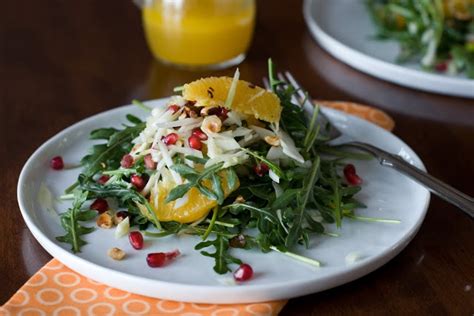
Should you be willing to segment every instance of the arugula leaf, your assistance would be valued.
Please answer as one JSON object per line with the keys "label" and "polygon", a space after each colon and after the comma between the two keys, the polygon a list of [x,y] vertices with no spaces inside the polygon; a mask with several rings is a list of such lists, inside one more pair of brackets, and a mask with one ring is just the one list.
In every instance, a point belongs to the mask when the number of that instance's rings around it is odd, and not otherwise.
{"label": "arugula leaf", "polygon": [[336,226],[339,227],[341,226],[342,216],[341,199],[341,195],[339,191],[340,189],[340,182],[337,176],[335,171],[335,167],[334,167],[330,169],[330,182],[333,192],[332,198],[332,202],[335,220],[336,220]]}
{"label": "arugula leaf", "polygon": [[301,191],[297,194],[297,198],[298,206],[296,210],[296,214],[286,238],[285,244],[287,248],[292,248],[301,237],[302,225],[307,204],[309,199],[312,194],[314,186],[317,180],[317,176],[319,169],[320,163],[320,159],[318,155],[314,160],[312,165],[310,174],[308,178],[304,182],[304,186]]}
{"label": "arugula leaf", "polygon": [[305,216],[306,223],[307,223],[309,227],[308,230],[311,230],[309,231],[317,233],[321,234],[324,233],[325,229],[322,223],[319,222],[314,220],[311,216],[311,215],[306,213]]}
{"label": "arugula leaf", "polygon": [[184,164],[176,164],[172,166],[171,165],[171,169],[175,171],[181,175],[185,177],[191,175],[198,175],[198,172],[194,169]]}
{"label": "arugula leaf", "polygon": [[224,199],[224,194],[221,183],[221,179],[219,175],[215,173],[211,174],[212,186],[213,191],[215,194],[216,195],[218,204],[220,205],[223,203]]}
{"label": "arugula leaf", "polygon": [[278,166],[274,163],[266,158],[251,150],[244,148],[243,149],[244,151],[256,159],[264,163],[280,178],[284,178],[284,174],[282,171],[279,166]]}
{"label": "arugula leaf", "polygon": [[205,186],[201,184],[199,184],[196,186],[199,191],[209,199],[212,200],[218,200],[216,193],[215,193],[211,190]]}
{"label": "arugula leaf", "polygon": [[289,189],[282,193],[282,195],[275,199],[271,206],[272,206],[272,208],[276,210],[278,209],[282,209],[286,207],[293,202],[297,194],[300,190],[301,189]]}
{"label": "arugula leaf", "polygon": [[272,187],[270,185],[267,181],[266,186],[253,186],[249,187],[249,191],[255,196],[261,199],[268,201],[272,195],[274,195],[272,191]]}
{"label": "arugula leaf", "polygon": [[227,183],[228,189],[231,190],[237,185],[238,178],[236,173],[233,167],[231,167],[226,169]]}
{"label": "arugula leaf", "polygon": [[119,199],[122,203],[129,202],[133,202],[137,204],[143,205],[146,209],[148,213],[149,217],[155,226],[159,229],[161,228],[160,222],[156,216],[155,212],[151,207],[147,199],[137,191],[130,188],[130,185],[126,182],[115,182],[111,184],[105,185],[101,185],[96,182],[91,180],[83,174],[78,177],[81,190],[86,191],[90,193],[92,198],[98,198],[113,197]]}
{"label": "arugula leaf", "polygon": [[220,235],[216,235],[216,239],[212,240],[204,241],[197,244],[194,249],[199,250],[213,246],[216,252],[211,253],[207,251],[201,251],[201,254],[205,256],[211,257],[215,259],[214,271],[220,274],[224,274],[232,270],[227,266],[230,264],[241,264],[242,261],[232,256],[228,252],[229,246],[229,242],[228,238]]}
{"label": "arugula leaf", "polygon": [[185,159],[192,161],[199,164],[203,164],[203,165],[209,160],[205,158],[199,158],[199,157],[187,155],[186,157],[185,155]]}
{"label": "arugula leaf", "polygon": [[88,210],[81,211],[82,206],[88,197],[88,192],[85,192],[77,190],[74,194],[74,201],[72,207],[66,212],[61,215],[61,224],[66,232],[66,234],[62,236],[56,237],[58,241],[71,244],[72,248],[71,248],[74,253],[80,252],[80,248],[87,243],[79,236],[92,232],[96,229],[93,227],[85,227],[80,225],[78,221],[87,221],[93,219],[97,215],[96,211]]}
{"label": "arugula leaf", "polygon": [[80,161],[84,168],[82,173],[89,177],[104,169],[117,169],[120,165],[120,161],[125,154],[129,153],[133,145],[132,140],[136,138],[145,127],[145,123],[133,116],[129,115],[128,120],[135,125],[129,126],[125,125],[125,128],[121,130],[110,128],[94,130],[90,135],[95,139],[108,139],[107,144],[100,144],[93,146],[91,152]]}
{"label": "arugula leaf", "polygon": [[[217,200],[219,204],[222,204],[224,195],[222,191],[222,185],[221,187],[219,178],[215,178],[225,162],[222,162],[208,167],[201,172],[195,170],[184,164],[174,164],[171,168],[189,181],[188,183],[180,185],[172,189],[165,200],[166,203],[173,201],[185,195],[191,188],[196,187],[199,191],[210,199]],[[213,190],[206,187],[203,181],[210,178],[213,183]],[[216,181],[218,180],[219,184],[218,186]],[[218,193],[214,191],[218,189]]]}
{"label": "arugula leaf", "polygon": [[114,128],[102,128],[94,130],[90,133],[90,134],[89,138],[93,140],[108,140],[114,133],[118,132],[118,130]]}
{"label": "arugula leaf", "polygon": [[192,185],[191,183],[186,183],[177,186],[170,191],[165,201],[165,203],[168,203],[182,197],[191,189]]}

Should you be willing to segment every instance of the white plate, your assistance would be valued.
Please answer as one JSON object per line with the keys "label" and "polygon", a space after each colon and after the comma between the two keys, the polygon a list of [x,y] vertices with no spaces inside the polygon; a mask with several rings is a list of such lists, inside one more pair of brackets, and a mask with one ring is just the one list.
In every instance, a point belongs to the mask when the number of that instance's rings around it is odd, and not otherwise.
{"label": "white plate", "polygon": [[[235,254],[254,268],[255,274],[253,279],[240,285],[226,285],[231,276],[219,276],[212,270],[213,260],[192,249],[199,239],[190,236],[147,239],[145,249],[138,251],[132,249],[126,237],[116,240],[113,236],[113,230],[100,229],[83,237],[90,243],[83,247],[81,253],[73,254],[68,244],[56,242],[55,237],[63,233],[58,217],[47,211],[38,202],[38,193],[41,183],[47,185],[55,196],[59,196],[67,186],[74,182],[78,174],[78,169],[55,171],[49,168],[49,159],[60,154],[66,162],[77,162],[91,145],[88,135],[91,130],[101,127],[119,126],[128,112],[143,117],[144,113],[135,106],[125,106],[90,117],[64,130],[43,144],[28,160],[21,173],[18,186],[18,200],[25,222],[35,237],[50,254],[72,269],[87,277],[120,289],[143,295],[173,300],[209,303],[235,303],[263,301],[290,298],[320,291],[354,280],[378,268],[399,253],[412,239],[423,221],[429,202],[429,192],[412,181],[387,168],[382,167],[375,161],[354,162],[364,181],[363,190],[357,197],[369,207],[359,212],[363,215],[399,219],[402,224],[389,224],[358,222],[345,219],[340,232],[330,224],[329,231],[340,233],[340,237],[316,237],[312,239],[310,249],[297,249],[302,254],[320,260],[323,265],[319,268],[313,268],[278,253],[263,254],[258,251],[235,250]],[[391,152],[398,153],[420,168],[425,168],[417,155],[405,144],[392,134],[364,120],[333,110],[326,110],[327,115],[348,136],[377,145]],[[148,252],[168,251],[177,248],[184,254],[167,267],[154,269],[147,266],[145,258]],[[113,261],[106,255],[107,250],[114,246],[124,249],[129,255],[125,261]],[[363,259],[351,265],[346,265],[345,256],[354,252],[360,254]],[[70,205],[70,201],[55,203],[56,210],[62,212]],[[164,105],[166,99],[147,102],[152,106]]]}
{"label": "white plate", "polygon": [[474,80],[461,75],[457,76],[452,76],[427,72],[422,70],[419,65],[414,63],[401,65],[394,62],[400,50],[397,41],[380,41],[373,39],[376,29],[362,0],[339,0],[335,1],[319,0],[305,0],[303,8],[304,17],[311,33],[321,46],[336,58],[361,71],[382,79],[412,88],[444,94],[474,98]]}

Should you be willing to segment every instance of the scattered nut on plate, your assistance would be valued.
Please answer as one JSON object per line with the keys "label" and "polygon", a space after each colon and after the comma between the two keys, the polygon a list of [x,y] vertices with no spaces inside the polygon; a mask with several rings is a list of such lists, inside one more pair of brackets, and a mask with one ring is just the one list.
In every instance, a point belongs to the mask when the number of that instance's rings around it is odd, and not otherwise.
{"label": "scattered nut on plate", "polygon": [[115,247],[108,250],[108,256],[115,260],[121,260],[125,257],[126,253],[122,250],[119,248]]}
{"label": "scattered nut on plate", "polygon": [[113,224],[113,218],[110,213],[106,212],[99,215],[96,221],[97,226],[101,227],[99,228],[103,228],[107,229],[112,228]]}

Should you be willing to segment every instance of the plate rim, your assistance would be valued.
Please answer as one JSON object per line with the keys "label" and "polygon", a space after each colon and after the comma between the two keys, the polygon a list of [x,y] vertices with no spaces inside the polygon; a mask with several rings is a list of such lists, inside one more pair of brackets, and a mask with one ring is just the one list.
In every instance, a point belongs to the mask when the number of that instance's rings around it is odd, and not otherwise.
{"label": "plate rim", "polygon": [[[21,170],[17,186],[17,198],[22,216],[28,228],[35,238],[48,253],[69,268],[85,277],[131,293],[129,288],[124,287],[118,280],[127,279],[143,284],[143,288],[133,293],[156,298],[171,300],[178,300],[183,302],[217,304],[244,303],[250,303],[286,299],[318,292],[345,284],[361,277],[379,268],[399,254],[412,240],[422,225],[427,212],[430,200],[430,193],[426,190],[420,215],[410,230],[391,247],[385,249],[370,258],[369,262],[354,265],[349,268],[340,268],[336,278],[332,275],[328,275],[319,279],[321,284],[326,279],[338,279],[327,285],[321,286],[310,280],[304,282],[300,281],[280,282],[269,284],[244,285],[247,293],[244,299],[235,296],[236,292],[240,292],[240,286],[185,284],[146,278],[105,267],[76,255],[69,250],[63,249],[41,231],[34,221],[27,207],[22,187],[34,161],[50,144],[54,143],[75,128],[112,112],[135,107],[131,105],[124,105],[87,117],[60,131],[39,146],[28,159]],[[360,123],[372,125],[380,132],[389,134],[410,150],[416,163],[425,170],[424,164],[414,150],[395,135],[389,132],[373,123],[350,114],[333,109],[326,108],[323,110],[336,115],[349,116]],[[290,295],[285,291],[277,290],[268,294],[268,287],[275,288],[299,287]],[[161,98],[152,100],[144,101],[145,104],[164,102],[170,98]],[[159,293],[151,293],[149,288],[166,288],[166,290]],[[89,274],[95,271],[98,278],[92,277]]]}
{"label": "plate rim", "polygon": [[[337,59],[362,72],[383,80],[397,84],[405,87],[447,95],[464,97],[469,98],[474,98],[474,79],[465,79],[446,76],[425,72],[382,60],[362,52],[345,44],[332,36],[322,28],[318,22],[313,11],[315,7],[322,0],[304,0],[303,7],[303,13],[304,19],[313,38],[330,54]],[[367,64],[372,66],[370,67],[363,66]],[[329,5],[333,2],[329,2],[325,5]]]}

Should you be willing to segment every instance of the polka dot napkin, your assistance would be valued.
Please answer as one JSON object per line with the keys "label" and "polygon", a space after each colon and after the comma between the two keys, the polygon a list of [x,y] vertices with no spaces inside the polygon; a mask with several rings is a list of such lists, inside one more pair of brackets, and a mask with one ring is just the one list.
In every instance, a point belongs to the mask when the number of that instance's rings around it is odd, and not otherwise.
{"label": "polka dot napkin", "polygon": [[[186,303],[156,299],[129,293],[103,285],[80,275],[66,267],[54,258],[28,280],[24,286],[6,303],[0,309],[0,315],[44,316],[49,315],[58,316],[81,315],[153,315],[214,316],[248,315],[267,316],[277,315],[286,303],[286,300],[260,303],[246,304],[219,305]],[[367,106],[349,102],[318,101],[319,104],[346,112],[355,115],[372,122],[388,130],[392,130],[395,122],[384,112]]]}
{"label": "polka dot napkin", "polygon": [[219,305],[186,303],[162,300],[133,294],[109,287],[82,276],[66,267],[57,260],[53,259],[31,278],[0,310],[0,315],[48,316],[93,315],[173,315],[194,316],[205,315],[220,316],[243,315],[277,315],[287,301],[278,301],[265,303],[247,304]]}

